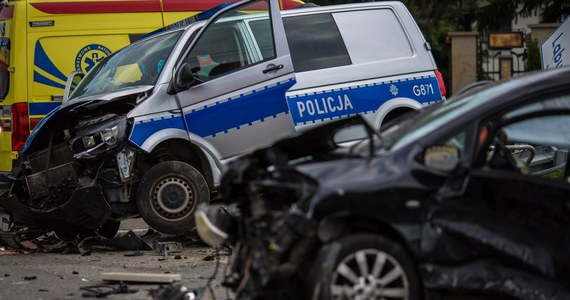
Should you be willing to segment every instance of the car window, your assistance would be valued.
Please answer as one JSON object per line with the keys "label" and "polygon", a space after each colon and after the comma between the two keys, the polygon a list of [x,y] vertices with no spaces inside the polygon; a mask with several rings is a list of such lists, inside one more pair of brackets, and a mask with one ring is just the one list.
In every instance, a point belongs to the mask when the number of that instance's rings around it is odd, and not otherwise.
{"label": "car window", "polygon": [[[275,51],[269,13],[269,6],[267,1],[258,1],[246,5],[239,6],[222,14],[206,29],[187,56],[185,60],[190,66],[195,77],[202,81],[207,81],[220,76],[246,67],[264,60],[275,58]],[[254,14],[241,12],[255,10]],[[246,23],[250,25],[249,30]]]}
{"label": "car window", "polygon": [[[409,40],[404,30],[403,26],[398,19],[394,11],[390,9],[373,9],[369,10],[363,10],[334,13],[333,16],[338,26],[350,55],[352,62],[355,64],[377,61],[397,59],[410,57],[414,54]],[[369,50],[374,48],[374,52]]]}
{"label": "car window", "polygon": [[499,118],[506,124],[497,128],[492,128],[493,120],[482,126],[480,141],[487,139],[488,148],[484,149],[486,166],[492,169],[505,169],[541,177],[558,180],[562,180],[564,173],[568,151],[570,147],[570,133],[568,129],[570,125],[570,96],[565,96],[542,100],[507,112]]}
{"label": "car window", "polygon": [[275,55],[273,39],[271,30],[266,30],[270,27],[269,23],[269,19],[262,19],[248,22],[250,28],[252,32],[252,36],[254,37],[257,44],[262,55],[263,59],[272,59]]}
{"label": "car window", "polygon": [[300,72],[340,66],[346,65],[350,65],[351,61],[342,38],[334,20],[330,14],[316,14],[313,15],[290,17],[283,20],[293,65],[296,72]]}

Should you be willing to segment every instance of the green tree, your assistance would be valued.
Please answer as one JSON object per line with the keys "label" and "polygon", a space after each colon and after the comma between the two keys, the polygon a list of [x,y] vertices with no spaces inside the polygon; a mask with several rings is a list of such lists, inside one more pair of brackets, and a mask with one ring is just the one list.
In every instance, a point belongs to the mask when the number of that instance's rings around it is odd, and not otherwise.
{"label": "green tree", "polygon": [[527,43],[527,52],[525,60],[525,70],[528,71],[538,70],[541,69],[541,65],[540,52],[538,42],[539,41],[535,38],[530,38],[528,42]]}

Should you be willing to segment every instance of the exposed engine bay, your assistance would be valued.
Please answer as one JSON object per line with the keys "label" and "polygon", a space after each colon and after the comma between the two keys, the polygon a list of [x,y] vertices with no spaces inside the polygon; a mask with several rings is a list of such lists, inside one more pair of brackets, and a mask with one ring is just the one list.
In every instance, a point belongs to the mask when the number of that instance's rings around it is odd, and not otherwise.
{"label": "exposed engine bay", "polygon": [[[3,207],[13,213],[15,223],[21,222],[25,224],[41,224],[48,227],[66,228],[65,223],[78,226],[79,230],[97,231],[108,221],[113,222],[130,215],[136,214],[136,206],[133,200],[134,189],[137,179],[133,168],[137,153],[134,147],[128,146],[127,135],[131,126],[126,115],[145,94],[144,92],[116,98],[110,101],[91,101],[71,103],[63,106],[49,114],[37,127],[28,140],[20,160],[21,164],[13,170],[13,185]],[[110,209],[115,204],[123,205],[118,209]]]}

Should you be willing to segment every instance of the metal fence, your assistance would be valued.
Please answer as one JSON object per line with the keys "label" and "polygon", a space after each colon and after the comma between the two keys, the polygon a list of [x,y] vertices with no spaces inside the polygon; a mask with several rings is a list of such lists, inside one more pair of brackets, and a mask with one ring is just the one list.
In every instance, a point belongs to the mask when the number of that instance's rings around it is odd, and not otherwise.
{"label": "metal fence", "polygon": [[491,80],[496,81],[506,77],[515,77],[525,72],[525,60],[527,55],[526,44],[526,34],[524,31],[520,31],[523,35],[524,47],[519,48],[505,49],[500,50],[492,49],[489,45],[489,35],[485,33],[479,36],[478,40],[477,61],[477,76],[478,81],[483,80]]}

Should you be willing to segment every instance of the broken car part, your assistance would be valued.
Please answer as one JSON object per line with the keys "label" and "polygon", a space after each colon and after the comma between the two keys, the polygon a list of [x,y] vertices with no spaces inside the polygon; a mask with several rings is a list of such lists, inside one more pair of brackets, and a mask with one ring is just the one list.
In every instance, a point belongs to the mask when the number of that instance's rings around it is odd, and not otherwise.
{"label": "broken car part", "polygon": [[173,274],[151,273],[141,273],[119,272],[105,272],[99,274],[102,280],[114,281],[131,282],[156,283],[169,283],[181,280],[181,274]]}
{"label": "broken car part", "polygon": [[163,286],[158,289],[152,290],[149,293],[153,300],[192,300],[199,299],[199,297],[202,293],[197,290],[190,290],[186,287],[177,283],[172,283],[168,285]]}
{"label": "broken car part", "polygon": [[128,287],[128,284],[121,282],[118,286],[104,285],[88,286],[84,287],[80,287],[80,290],[83,290],[82,297],[93,298],[103,298],[113,294],[128,294],[137,293],[139,289],[132,289]]}

